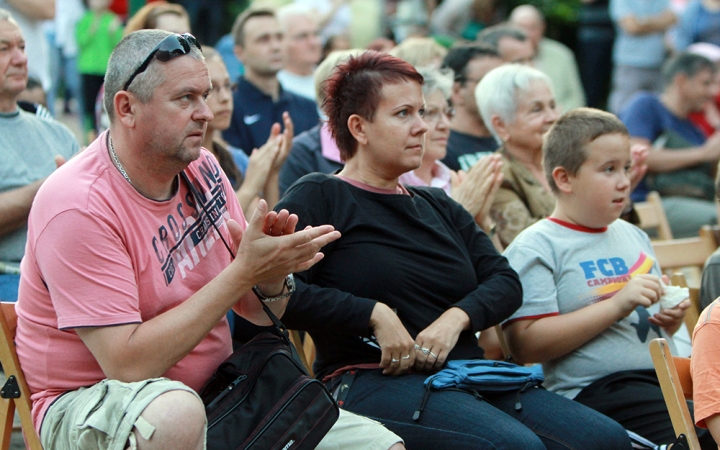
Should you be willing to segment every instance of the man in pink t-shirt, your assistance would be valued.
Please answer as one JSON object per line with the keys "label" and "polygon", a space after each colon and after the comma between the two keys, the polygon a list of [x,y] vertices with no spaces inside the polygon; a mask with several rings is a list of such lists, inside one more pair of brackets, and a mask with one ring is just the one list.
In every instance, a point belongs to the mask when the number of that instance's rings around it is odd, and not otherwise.
{"label": "man in pink t-shirt", "polygon": [[247,226],[233,190],[214,157],[200,147],[207,122],[213,118],[205,100],[212,86],[199,46],[193,37],[146,29],[125,37],[112,54],[106,78],[105,103],[111,122],[110,130],[50,177],[37,194],[29,219],[28,244],[22,266],[18,311],[17,349],[32,395],[34,420],[44,448],[158,448],[195,449],[204,447],[205,413],[196,391],[203,387],[221,361],[232,353],[226,314],[230,308],[254,323],[270,324],[251,288],[255,285],[271,302],[266,303],[279,316],[287,306],[288,274],[309,268],[323,257],[319,249],[340,236],[328,225],[293,233],[298,218],[284,211],[270,213],[262,200]]}

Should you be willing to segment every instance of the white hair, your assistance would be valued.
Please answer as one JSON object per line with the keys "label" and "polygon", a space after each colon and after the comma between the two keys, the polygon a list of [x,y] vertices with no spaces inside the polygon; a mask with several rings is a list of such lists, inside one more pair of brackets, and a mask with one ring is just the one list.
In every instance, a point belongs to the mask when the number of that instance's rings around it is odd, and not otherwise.
{"label": "white hair", "polygon": [[18,27],[19,27],[18,23],[16,21],[8,10],[1,8],[0,9],[0,20],[5,21],[7,21]]}
{"label": "white hair", "polygon": [[281,26],[284,32],[286,32],[291,19],[298,17],[305,17],[311,19],[317,23],[317,14],[315,10],[304,5],[298,4],[288,4],[277,10],[276,15],[277,19]]}
{"label": "white hair", "polygon": [[440,69],[430,66],[417,68],[415,69],[423,76],[424,82],[422,89],[425,99],[436,91],[440,91],[446,99],[450,98],[452,88],[454,80],[454,73],[450,68]]}
{"label": "white hair", "polygon": [[501,143],[500,137],[492,124],[492,117],[497,116],[505,123],[513,123],[516,118],[519,101],[523,94],[528,93],[533,82],[538,81],[544,82],[552,92],[552,83],[549,77],[541,71],[526,65],[518,64],[507,64],[494,69],[487,73],[476,87],[475,92],[475,97],[478,108],[486,126],[499,143]]}

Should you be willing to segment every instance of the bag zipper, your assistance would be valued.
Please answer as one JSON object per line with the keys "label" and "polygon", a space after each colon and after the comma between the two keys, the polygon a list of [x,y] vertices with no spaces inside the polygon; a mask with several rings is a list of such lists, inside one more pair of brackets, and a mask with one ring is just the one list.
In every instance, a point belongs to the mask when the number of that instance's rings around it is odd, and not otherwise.
{"label": "bag zipper", "polygon": [[209,409],[213,407],[224,398],[241,382],[249,377],[246,375],[240,375],[215,398],[211,403],[207,405],[206,409]]}

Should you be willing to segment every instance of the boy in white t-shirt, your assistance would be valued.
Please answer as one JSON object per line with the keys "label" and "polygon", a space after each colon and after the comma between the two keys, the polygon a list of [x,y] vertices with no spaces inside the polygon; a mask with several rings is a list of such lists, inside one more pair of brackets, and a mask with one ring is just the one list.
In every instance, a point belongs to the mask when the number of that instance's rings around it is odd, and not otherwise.
{"label": "boy in white t-shirt", "polygon": [[661,273],[649,239],[643,231],[619,218],[627,204],[630,190],[628,174],[631,164],[629,135],[623,124],[612,114],[588,108],[579,108],[563,115],[544,137],[543,162],[548,182],[558,198],[553,214],[523,231],[506,250],[505,254],[513,268],[519,273],[523,288],[523,305],[505,324],[505,332],[512,354],[519,363],[542,363],[546,378],[544,385],[547,389],[576,400],[613,418],[626,428],[660,445],[672,443],[675,437],[648,350],[649,340],[659,337],[669,338],[680,326],[690,301],[686,300],[671,309],[661,309],[657,303],[664,292],[660,277]]}

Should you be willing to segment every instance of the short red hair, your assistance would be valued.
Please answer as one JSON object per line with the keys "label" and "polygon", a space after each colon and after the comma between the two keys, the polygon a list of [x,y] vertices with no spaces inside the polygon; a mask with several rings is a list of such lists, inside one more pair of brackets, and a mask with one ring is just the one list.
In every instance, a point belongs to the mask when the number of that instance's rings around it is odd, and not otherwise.
{"label": "short red hair", "polygon": [[409,63],[385,53],[368,51],[350,58],[335,69],[332,74],[323,84],[327,99],[323,103],[323,109],[328,118],[328,124],[331,134],[338,146],[342,158],[345,162],[354,155],[357,149],[357,142],[350,132],[347,124],[350,116],[356,114],[367,120],[372,121],[381,98],[382,87],[387,84],[394,84],[406,81],[414,81],[422,85],[423,77]]}

